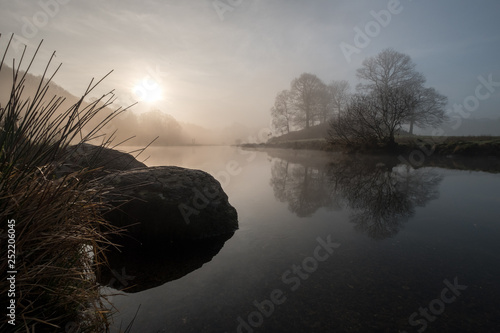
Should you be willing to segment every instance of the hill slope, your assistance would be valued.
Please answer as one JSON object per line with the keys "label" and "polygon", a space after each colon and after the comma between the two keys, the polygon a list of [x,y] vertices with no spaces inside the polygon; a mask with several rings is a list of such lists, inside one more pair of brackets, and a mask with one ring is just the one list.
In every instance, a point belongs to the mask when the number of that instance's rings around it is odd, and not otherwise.
{"label": "hill slope", "polygon": [[324,124],[317,125],[309,128],[291,132],[278,137],[274,137],[268,140],[268,143],[272,144],[292,141],[309,140],[324,140],[327,135],[327,132],[330,126],[326,123]]}

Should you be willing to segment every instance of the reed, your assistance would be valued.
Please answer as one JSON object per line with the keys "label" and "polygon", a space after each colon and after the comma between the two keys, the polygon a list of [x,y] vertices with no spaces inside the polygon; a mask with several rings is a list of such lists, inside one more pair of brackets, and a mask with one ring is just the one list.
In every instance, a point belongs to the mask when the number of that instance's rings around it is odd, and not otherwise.
{"label": "reed", "polygon": [[[57,96],[46,96],[50,82],[59,69],[60,65],[49,74],[55,52],[49,60],[35,93],[25,96],[25,78],[35,60],[41,43],[33,54],[28,58],[26,47],[19,60],[12,60],[12,84],[9,99],[0,108],[0,271],[2,276],[9,270],[7,266],[7,221],[15,218],[16,250],[16,327],[7,323],[8,319],[3,313],[0,320],[0,332],[107,332],[109,325],[109,313],[96,281],[101,265],[105,263],[104,249],[111,245],[107,237],[120,231],[110,226],[101,216],[108,208],[101,198],[103,188],[89,176],[96,170],[80,170],[60,178],[54,176],[53,171],[70,160],[68,145],[99,141],[102,147],[109,146],[113,138],[102,134],[108,123],[125,109],[119,108],[102,117],[102,113],[115,101],[113,91],[90,103],[85,103],[85,99],[102,80],[91,82],[79,101],[67,109],[60,110],[64,99]],[[3,277],[0,281],[0,296],[6,301],[9,282]],[[4,64],[9,52],[11,37],[0,62],[0,70],[7,68]],[[99,113],[101,121],[96,125],[89,126]]]}

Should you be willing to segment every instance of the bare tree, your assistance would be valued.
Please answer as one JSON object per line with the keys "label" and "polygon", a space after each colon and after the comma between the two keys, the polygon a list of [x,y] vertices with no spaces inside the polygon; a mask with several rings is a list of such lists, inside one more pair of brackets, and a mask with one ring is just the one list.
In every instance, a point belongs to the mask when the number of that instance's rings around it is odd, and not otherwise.
{"label": "bare tree", "polygon": [[333,114],[333,104],[332,97],[327,86],[323,84],[318,88],[315,106],[316,109],[315,114],[318,119],[320,124],[325,123],[330,119]]}
{"label": "bare tree", "polygon": [[396,133],[415,108],[417,102],[411,89],[402,87],[398,88],[388,88],[384,94],[358,94],[353,96],[347,106],[346,111],[342,113],[336,118],[332,119],[330,123],[331,128],[328,133],[330,142],[336,142],[339,140],[343,143],[349,145],[361,145],[372,146],[381,144],[389,147],[395,145],[395,135]]}
{"label": "bare tree", "polygon": [[393,90],[405,91],[405,98],[410,97],[412,93],[415,100],[412,102],[414,109],[409,112],[406,111],[397,113],[408,118],[401,120],[401,123],[407,123],[411,126],[409,132],[412,133],[414,125],[421,127],[431,126],[434,127],[439,126],[445,119],[445,107],[447,103],[447,98],[439,93],[433,88],[428,88],[424,87],[425,77],[415,69],[416,66],[408,55],[403,54],[391,49],[386,49],[374,57],[365,60],[362,67],[357,72],[357,76],[364,81],[357,87],[362,91],[373,93],[379,96],[380,100],[384,101],[384,95]]}
{"label": "bare tree", "polygon": [[409,118],[418,105],[418,101],[415,97],[415,92],[412,88],[412,86],[402,86],[398,87],[389,87],[384,94],[372,94],[377,101],[376,105],[377,111],[381,116],[382,122],[382,130],[383,136],[379,137],[379,141],[386,146],[395,146],[395,136],[401,127]]}
{"label": "bare tree", "polygon": [[358,86],[358,90],[365,92],[373,92],[377,94],[384,94],[390,88],[397,88],[410,86],[414,87],[422,86],[425,82],[423,75],[415,70],[415,65],[409,56],[398,52],[393,49],[385,49],[377,55],[369,58],[363,61],[362,67],[357,70],[357,77],[363,81]]}
{"label": "bare tree", "polygon": [[408,120],[409,124],[409,133],[413,134],[414,125],[423,128],[428,126],[432,127],[436,127],[443,123],[446,119],[445,108],[447,104],[447,96],[442,95],[433,88],[424,88],[415,92],[415,97],[417,100],[417,105],[410,115]]}
{"label": "bare tree", "polygon": [[416,66],[408,55],[403,54],[391,49],[386,49],[377,55],[364,60],[362,67],[357,70],[357,75],[362,81],[358,86],[359,91],[372,95],[377,101],[377,109],[381,116],[383,129],[387,135],[383,139],[383,143],[390,146],[395,145],[395,141],[394,136],[397,129],[408,120],[412,111],[416,109],[417,105],[416,93],[423,90],[423,86],[425,79],[423,75],[415,70]]}
{"label": "bare tree", "polygon": [[307,128],[314,124],[314,119],[317,114],[319,108],[318,106],[319,100],[318,98],[324,88],[324,84],[316,75],[308,73],[304,73],[299,77],[294,79],[291,84],[291,91],[293,98],[294,107],[297,111],[297,115],[296,120],[301,123]]}
{"label": "bare tree", "polygon": [[330,96],[331,108],[333,113],[340,115],[342,111],[346,108],[347,104],[349,101],[349,95],[350,85],[346,80],[342,80],[338,81],[334,80],[326,87]]}
{"label": "bare tree", "polygon": [[277,94],[274,105],[271,109],[272,121],[274,128],[279,131],[283,134],[284,132],[289,133],[291,124],[294,116],[294,112],[292,102],[292,98],[291,94],[289,90],[283,90]]}
{"label": "bare tree", "polygon": [[341,113],[338,117],[334,118],[330,121],[330,128],[328,132],[328,141],[335,144],[339,141],[344,144],[349,146],[356,145],[370,145],[378,141],[381,120],[374,105],[375,100],[368,95],[357,94],[352,96],[346,108],[345,112]]}
{"label": "bare tree", "polygon": [[391,147],[396,145],[395,136],[404,124],[409,124],[412,131],[414,123],[418,126],[436,126],[444,120],[444,107],[446,103],[446,98],[438,93],[434,88],[424,88],[425,79],[423,75],[415,70],[415,65],[409,56],[390,49],[386,49],[374,57],[364,60],[361,68],[357,70],[357,76],[361,79],[361,83],[357,86],[359,94],[351,101],[346,113],[341,115],[338,120],[332,121],[330,135],[332,141],[339,138],[346,143],[354,144],[370,142],[380,144]]}

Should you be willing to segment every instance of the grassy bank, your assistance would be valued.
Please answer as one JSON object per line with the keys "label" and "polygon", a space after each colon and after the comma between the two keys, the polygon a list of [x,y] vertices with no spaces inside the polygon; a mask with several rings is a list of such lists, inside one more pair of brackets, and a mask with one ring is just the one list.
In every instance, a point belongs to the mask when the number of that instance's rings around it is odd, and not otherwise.
{"label": "grassy bank", "polygon": [[241,146],[245,148],[272,148],[295,149],[322,150],[331,150],[331,146],[323,139],[305,139],[303,140],[294,140],[278,141],[256,144],[242,144]]}
{"label": "grassy bank", "polygon": [[413,137],[404,137],[398,138],[397,142],[402,148],[407,150],[416,149],[423,147],[427,150],[431,151],[435,154],[443,156],[500,156],[500,137],[490,136],[475,136],[453,137],[441,137],[419,136]]}
{"label": "grassy bank", "polygon": [[288,140],[272,140],[266,143],[256,144],[243,144],[242,147],[251,148],[272,148],[295,149],[301,149],[344,152],[349,153],[388,154],[386,153],[401,154],[410,153],[416,149],[436,156],[495,156],[500,157],[500,137],[490,136],[443,137],[417,136],[400,136],[396,138],[397,147],[390,150],[385,149],[382,147],[349,147],[329,143],[324,139],[320,139],[316,138],[312,139]]}

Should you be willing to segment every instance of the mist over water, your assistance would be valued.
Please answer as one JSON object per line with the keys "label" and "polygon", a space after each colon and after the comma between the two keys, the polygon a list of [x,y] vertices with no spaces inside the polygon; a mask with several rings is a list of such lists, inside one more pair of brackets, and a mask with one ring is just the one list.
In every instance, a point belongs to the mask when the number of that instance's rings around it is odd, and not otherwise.
{"label": "mist over water", "polygon": [[[500,68],[499,1],[487,0],[479,2],[391,0],[325,1],[254,1],[232,0],[184,1],[2,0],[0,15],[0,51],[5,51],[0,73],[0,157],[1,200],[10,200],[4,215],[28,216],[18,228],[16,253],[9,253],[41,288],[19,273],[15,292],[17,329],[59,325],[68,331],[90,331],[105,330],[106,318],[95,299],[124,289],[124,295],[109,296],[113,332],[238,332],[500,332],[500,223]],[[101,265],[99,242],[109,235],[100,222],[122,225],[133,218],[139,231],[148,230],[160,243],[108,251],[108,265]],[[120,153],[91,148],[87,144],[130,152],[148,166],[173,166],[203,170],[219,181],[225,193],[205,174],[174,168],[127,170],[130,166],[145,166]],[[81,246],[73,244],[92,244],[96,282],[88,273],[91,263],[80,264]],[[176,228],[186,228],[196,241],[173,240],[185,232]],[[141,178],[152,187],[136,190]],[[143,202],[122,203],[120,195]],[[227,221],[233,222],[223,232],[216,230]],[[66,150],[66,143],[84,145]],[[103,151],[103,160],[89,152]],[[379,156],[390,151],[401,156]],[[105,211],[116,203],[120,209]],[[139,239],[131,227],[129,236]],[[49,204],[36,204],[41,198]]]}
{"label": "mist over water", "polygon": [[[115,316],[114,333],[131,320],[141,305],[133,326],[144,332],[249,332],[248,328],[260,332],[297,332],[416,331],[426,325],[429,332],[473,331],[478,326],[491,331],[497,328],[500,290],[496,282],[500,276],[498,261],[500,228],[498,224],[500,175],[492,173],[455,170],[430,167],[414,169],[391,158],[375,157],[354,157],[310,151],[278,150],[256,151],[230,147],[157,147],[149,151],[148,165],[174,165],[205,170],[218,178],[238,213],[240,228],[214,256],[197,269],[162,285],[125,296],[112,297],[113,305],[120,311]],[[467,287],[441,310],[436,300],[448,283]],[[419,307],[428,308],[431,304],[432,322],[419,312]],[[125,262],[127,274],[134,275]],[[276,300],[271,309],[268,301]]]}

